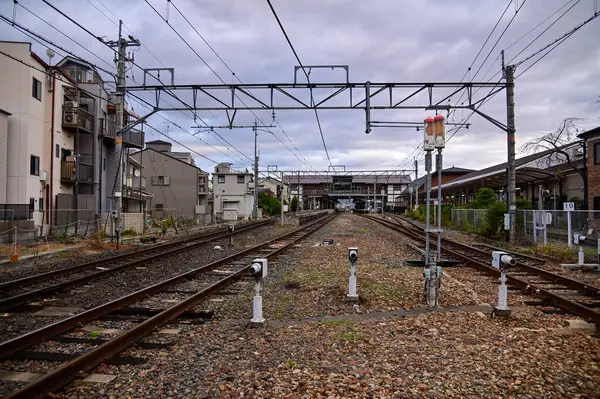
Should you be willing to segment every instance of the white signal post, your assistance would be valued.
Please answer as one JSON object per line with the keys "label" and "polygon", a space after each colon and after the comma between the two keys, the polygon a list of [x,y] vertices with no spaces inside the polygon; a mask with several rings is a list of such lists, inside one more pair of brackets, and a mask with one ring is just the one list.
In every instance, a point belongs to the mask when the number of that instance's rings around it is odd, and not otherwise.
{"label": "white signal post", "polygon": [[517,262],[508,253],[500,251],[492,251],[492,266],[500,271],[498,294],[498,305],[494,309],[492,314],[496,316],[503,317],[509,316],[511,312],[508,306],[506,280],[507,282],[506,274],[507,270],[515,266]]}
{"label": "white signal post", "polygon": [[563,210],[567,212],[568,235],[568,245],[570,249],[572,246],[572,230],[571,213],[575,208],[575,204],[572,202],[567,202],[563,203]]}
{"label": "white signal post", "polygon": [[349,292],[347,296],[347,300],[351,302],[356,302],[360,299],[357,293],[356,267],[356,262],[358,258],[358,248],[351,247],[347,249],[350,263],[349,284]]}
{"label": "white signal post", "polygon": [[252,326],[260,326],[264,325],[265,320],[263,316],[262,309],[261,282],[263,278],[267,276],[268,272],[268,260],[265,258],[261,258],[259,259],[254,259],[250,267],[249,271],[250,275],[256,279],[255,286],[255,295],[253,298],[253,316],[250,322]]}

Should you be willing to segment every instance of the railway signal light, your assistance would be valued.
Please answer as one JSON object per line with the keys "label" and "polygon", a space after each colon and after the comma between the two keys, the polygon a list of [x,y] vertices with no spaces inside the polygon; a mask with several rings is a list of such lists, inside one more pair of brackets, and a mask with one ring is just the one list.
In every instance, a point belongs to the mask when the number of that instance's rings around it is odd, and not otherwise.
{"label": "railway signal light", "polygon": [[507,270],[516,266],[516,260],[507,253],[502,251],[492,251],[492,267],[499,269],[501,274],[499,279],[498,298],[498,303],[496,307],[494,307],[492,314],[501,317],[506,317],[510,315],[511,311],[508,307],[507,295],[506,276]]}
{"label": "railway signal light", "polygon": [[261,282],[261,280],[268,275],[268,262],[266,258],[261,258],[257,259],[254,259],[249,269],[249,274],[256,279],[255,286],[255,295],[253,298],[253,316],[251,320],[251,324],[255,326],[263,326],[265,319],[263,318],[262,309]]}
{"label": "railway signal light", "polygon": [[357,292],[356,269],[356,263],[358,259],[358,248],[354,247],[350,247],[348,250],[348,258],[350,262],[349,285],[349,291],[347,296],[347,300],[352,302],[356,302],[359,298]]}

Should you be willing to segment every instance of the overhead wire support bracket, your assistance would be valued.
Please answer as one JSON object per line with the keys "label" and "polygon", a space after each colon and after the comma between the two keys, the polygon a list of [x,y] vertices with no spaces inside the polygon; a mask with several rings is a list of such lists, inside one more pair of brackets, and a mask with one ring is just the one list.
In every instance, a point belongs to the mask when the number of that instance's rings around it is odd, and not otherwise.
{"label": "overhead wire support bracket", "polygon": [[310,70],[313,69],[337,69],[335,68],[344,69],[346,72],[346,83],[349,83],[349,65],[304,65],[302,66],[294,66],[294,84],[297,84],[297,71],[305,69],[304,70],[308,69],[308,74],[310,74]]}
{"label": "overhead wire support bracket", "polygon": [[171,74],[171,85],[175,85],[174,68],[144,68],[143,71],[143,85],[146,85],[146,78],[148,74],[153,77],[155,77],[149,73],[151,72],[155,71],[158,72],[156,79],[160,81],[160,71],[169,71]]}

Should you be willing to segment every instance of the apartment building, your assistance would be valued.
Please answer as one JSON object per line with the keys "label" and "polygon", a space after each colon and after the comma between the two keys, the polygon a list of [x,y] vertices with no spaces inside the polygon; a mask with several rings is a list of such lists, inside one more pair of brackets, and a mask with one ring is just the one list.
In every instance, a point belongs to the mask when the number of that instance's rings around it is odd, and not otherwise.
{"label": "apartment building", "polygon": [[208,173],[203,171],[194,165],[179,158],[172,156],[171,144],[166,141],[146,142],[146,148],[131,155],[132,159],[144,166],[141,170],[141,176],[146,182],[146,191],[153,196],[148,199],[147,208],[156,217],[162,217],[177,216],[195,219],[198,223],[205,224],[210,223],[210,212],[208,198]]}
{"label": "apartment building", "polygon": [[254,185],[252,173],[235,171],[231,167],[232,163],[221,163],[214,167],[213,182],[214,203],[213,210],[216,220],[228,220],[247,219],[251,218],[254,201],[253,191]]}
{"label": "apartment building", "polygon": [[[101,77],[93,67],[84,61],[68,56],[52,67],[31,51],[31,44],[26,42],[0,42],[0,49],[11,56],[0,57],[0,68],[7,79],[0,79],[0,108],[8,118],[6,133],[6,158],[4,162],[0,157],[0,193],[5,186],[5,197],[0,199],[0,204],[2,208],[21,209],[25,206],[36,225],[43,225],[45,230],[77,221],[90,222],[108,214],[114,207],[114,189],[118,158],[115,152],[116,128],[116,109]],[[143,132],[132,130],[123,135],[123,142],[125,158],[132,148],[143,148]],[[136,117],[132,112],[128,112],[124,124]],[[0,148],[3,142],[0,136]]]}
{"label": "apartment building", "polygon": [[2,202],[5,208],[17,210],[27,206],[31,217],[36,225],[47,224],[52,220],[50,210],[57,194],[69,193],[69,188],[60,184],[60,165],[55,162],[55,145],[73,149],[73,135],[63,128],[61,108],[63,94],[66,89],[74,86],[72,79],[58,68],[51,67],[32,51],[30,43],[18,42],[0,42],[0,49],[11,57],[0,57],[0,68],[7,79],[0,79],[0,108],[9,113],[6,136],[6,156],[4,164],[0,169],[3,175],[0,180],[5,180],[5,196]]}

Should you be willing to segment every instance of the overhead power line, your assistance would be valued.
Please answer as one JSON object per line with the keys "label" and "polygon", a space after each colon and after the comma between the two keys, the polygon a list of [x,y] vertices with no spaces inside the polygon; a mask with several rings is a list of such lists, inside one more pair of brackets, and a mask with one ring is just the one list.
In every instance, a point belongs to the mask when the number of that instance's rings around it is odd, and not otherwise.
{"label": "overhead power line", "polygon": [[[291,41],[272,4],[270,0],[266,0],[285,38],[295,57],[306,77],[309,84],[310,84],[310,79],[309,75],[303,65]],[[311,88],[310,92],[311,98],[311,104],[314,108],[314,112],[323,145],[330,167],[335,171],[335,169],[331,161],[325,140],[317,109],[313,105],[315,104],[313,94]]]}
{"label": "overhead power line", "polygon": [[[227,84],[222,78],[193,47],[175,28],[169,21],[168,18],[163,17],[157,9],[147,0],[145,0],[150,7],[175,33],[192,51],[207,67],[223,84]],[[250,111],[257,119],[259,121],[263,124],[265,123],[262,120],[254,111],[250,110]],[[265,129],[270,133],[280,142],[283,143],[271,130]],[[243,99],[236,94],[236,98],[243,104],[247,106]],[[288,147],[284,145],[287,149],[301,161],[292,151]],[[310,165],[307,166],[312,169]],[[192,108],[188,106],[188,108]]]}
{"label": "overhead power line", "polygon": [[[592,21],[599,16],[600,16],[600,12],[595,12],[592,16],[558,38],[549,43],[522,60],[516,63],[515,66],[518,66],[529,60],[547,49],[551,47],[555,44],[559,45],[566,39],[587,24]],[[552,49],[556,48],[558,46],[554,46]]]}
{"label": "overhead power line", "polygon": [[[243,84],[242,80],[239,77],[220,55],[211,45],[185,15],[176,5],[172,0],[169,0],[169,2],[179,14],[209,48],[215,55],[231,73],[234,78],[241,84]],[[281,131],[286,137],[292,146],[297,151],[298,155],[295,155],[290,149],[286,147],[298,160],[310,169],[312,169],[312,167],[301,153],[300,151],[280,124],[277,120],[274,121]],[[252,94],[252,90],[248,90],[249,93]],[[273,133],[272,133],[274,137],[279,138]],[[265,112],[269,112],[266,109]],[[303,159],[297,156],[301,156]]]}
{"label": "overhead power line", "polygon": [[[59,49],[65,53],[72,56],[77,59],[84,61],[85,60],[83,58],[61,46],[41,35],[27,28],[20,24],[9,19],[5,15],[0,14],[0,20],[15,28],[15,29],[31,38],[31,39],[44,46],[48,46],[53,47]],[[88,61],[85,62],[89,64],[95,68],[108,74],[113,77],[116,76],[114,72],[103,68]]]}

